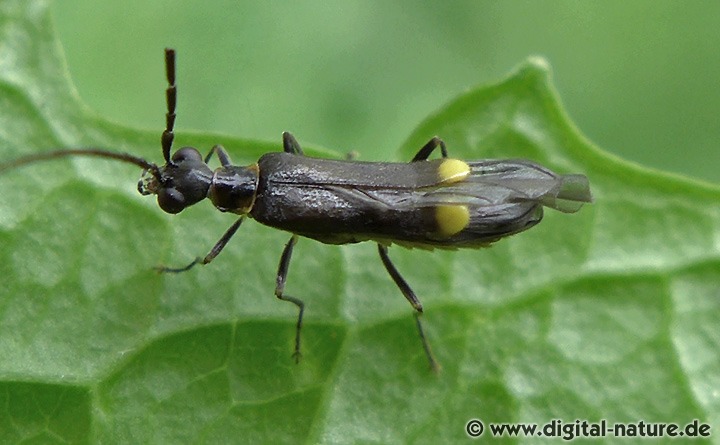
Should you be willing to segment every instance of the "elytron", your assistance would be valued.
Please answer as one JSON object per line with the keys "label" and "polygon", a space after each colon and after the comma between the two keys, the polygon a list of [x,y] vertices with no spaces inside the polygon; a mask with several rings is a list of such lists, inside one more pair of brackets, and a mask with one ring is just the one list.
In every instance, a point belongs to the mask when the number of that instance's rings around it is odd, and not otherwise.
{"label": "elytron", "polygon": [[[215,145],[204,158],[195,147],[182,147],[171,155],[176,114],[175,51],[166,48],[167,102],[166,127],[162,134],[161,143],[164,165],[158,165],[136,156],[100,149],[64,149],[34,154],[0,165],[0,172],[41,161],[71,156],[93,156],[134,164],[144,170],[137,188],[142,195],[156,195],[159,208],[173,215],[208,197],[218,210],[237,214],[238,218],[206,255],[180,268],[159,267],[160,272],[184,272],[199,264],[208,264],[220,253],[247,217],[292,234],[281,255],[276,278],[275,297],[293,303],[298,309],[293,357],[299,362],[301,347],[301,331],[305,306],[302,300],[285,294],[285,284],[293,249],[300,236],[330,244],[347,244],[369,241],[376,242],[381,261],[394,282],[414,309],[416,323],[425,353],[433,370],[438,367],[419,319],[424,307],[390,259],[387,248],[393,244],[408,247],[452,249],[485,247],[504,237],[524,231],[540,222],[544,206],[571,214],[592,200],[587,177],[577,174],[559,175],[529,160],[488,160],[466,161],[451,158],[443,141],[435,136],[407,163],[368,162],[322,159],[305,156],[298,142],[290,133],[283,133],[283,152],[266,153],[254,165],[234,166],[223,146]],[[213,170],[207,165],[215,154],[221,166]],[[441,157],[430,160],[430,155],[439,148]]]}

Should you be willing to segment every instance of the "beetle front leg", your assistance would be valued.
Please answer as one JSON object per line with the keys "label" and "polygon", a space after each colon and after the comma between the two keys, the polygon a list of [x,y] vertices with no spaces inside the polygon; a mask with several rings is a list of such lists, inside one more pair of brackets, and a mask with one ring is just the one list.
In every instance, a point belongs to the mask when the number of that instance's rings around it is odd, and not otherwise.
{"label": "beetle front leg", "polygon": [[378,249],[382,262],[390,276],[406,298],[416,311],[414,314],[419,335],[431,369],[436,373],[441,369],[433,354],[426,336],[424,332],[423,326],[420,318],[423,312],[422,306],[418,298],[394,265],[391,261],[388,255],[388,250],[386,246],[378,244]]}
{"label": "beetle front leg", "polygon": [[208,254],[204,257],[198,257],[185,267],[174,268],[163,266],[159,266],[154,269],[161,273],[178,273],[188,271],[196,265],[200,264],[204,265],[210,263],[223,249],[239,228],[245,217],[243,216],[238,219],[223,235],[220,240],[216,243]]}
{"label": "beetle front leg", "polygon": [[281,256],[276,279],[276,283],[275,296],[279,299],[293,303],[298,307],[299,312],[296,326],[295,347],[292,356],[298,364],[301,357],[300,349],[301,343],[301,333],[302,321],[304,310],[304,301],[290,296],[284,295],[284,289],[288,272],[293,249],[298,239],[298,235],[293,235],[286,245]]}
{"label": "beetle front leg", "polygon": [[439,146],[441,150],[441,154],[444,159],[448,157],[447,149],[443,140],[436,136],[435,136],[419,150],[411,162],[415,162],[425,160],[427,160],[431,153]]}

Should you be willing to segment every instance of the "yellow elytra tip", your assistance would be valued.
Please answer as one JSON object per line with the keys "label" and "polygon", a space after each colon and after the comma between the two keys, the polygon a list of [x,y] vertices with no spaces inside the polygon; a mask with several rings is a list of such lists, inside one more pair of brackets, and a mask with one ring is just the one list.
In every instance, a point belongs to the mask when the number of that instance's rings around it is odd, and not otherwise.
{"label": "yellow elytra tip", "polygon": [[438,228],[437,234],[443,237],[449,237],[458,233],[464,229],[468,224],[470,220],[470,216],[468,208],[463,205],[440,205],[435,208],[435,216]]}
{"label": "yellow elytra tip", "polygon": [[438,170],[439,179],[441,183],[454,183],[459,182],[467,178],[470,173],[470,168],[468,164],[463,161],[456,159],[444,159],[442,163],[439,165]]}

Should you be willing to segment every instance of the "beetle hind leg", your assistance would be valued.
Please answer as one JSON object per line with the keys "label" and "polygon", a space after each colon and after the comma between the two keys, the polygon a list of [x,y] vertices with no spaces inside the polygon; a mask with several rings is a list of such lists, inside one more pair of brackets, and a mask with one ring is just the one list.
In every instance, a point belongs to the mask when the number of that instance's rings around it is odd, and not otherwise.
{"label": "beetle hind leg", "polygon": [[448,157],[447,149],[445,144],[443,140],[436,136],[435,136],[422,147],[417,153],[411,161],[412,162],[427,160],[434,150],[439,146],[441,150],[441,155],[443,159]]}
{"label": "beetle hind leg", "polygon": [[391,261],[388,255],[388,250],[386,246],[378,243],[378,250],[383,264],[389,274],[404,296],[408,300],[415,310],[414,314],[417,327],[424,351],[428,360],[431,369],[435,372],[439,371],[440,367],[433,354],[428,340],[425,334],[421,320],[423,309],[419,300],[413,291]]}

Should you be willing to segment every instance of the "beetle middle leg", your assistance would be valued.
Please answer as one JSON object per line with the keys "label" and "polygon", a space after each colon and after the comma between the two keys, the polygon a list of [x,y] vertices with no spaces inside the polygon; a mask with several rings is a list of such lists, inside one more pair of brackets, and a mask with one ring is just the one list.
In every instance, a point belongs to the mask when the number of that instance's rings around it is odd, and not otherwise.
{"label": "beetle middle leg", "polygon": [[283,144],[284,152],[303,156],[304,154],[299,144],[292,134],[288,132],[283,132],[282,136],[283,138]]}
{"label": "beetle middle leg", "polygon": [[392,279],[415,310],[415,319],[421,341],[431,369],[436,372],[440,369],[439,365],[435,359],[424,331],[422,323],[420,318],[423,312],[422,306],[418,298],[394,265],[391,261],[388,255],[388,250],[386,246],[378,243],[378,249],[382,262]]}
{"label": "beetle middle leg", "polygon": [[176,268],[161,266],[156,267],[156,270],[161,273],[178,273],[188,271],[196,265],[200,264],[204,265],[210,263],[223,249],[239,228],[245,218],[243,215],[228,229],[205,257],[197,257],[192,262],[185,266]]}
{"label": "beetle middle leg", "polygon": [[301,343],[301,333],[302,321],[304,310],[304,301],[284,294],[284,289],[288,272],[293,249],[298,239],[298,235],[293,235],[286,245],[281,256],[276,281],[275,296],[279,299],[290,302],[296,305],[299,311],[296,326],[295,347],[292,355],[297,364],[301,357],[300,349]]}

